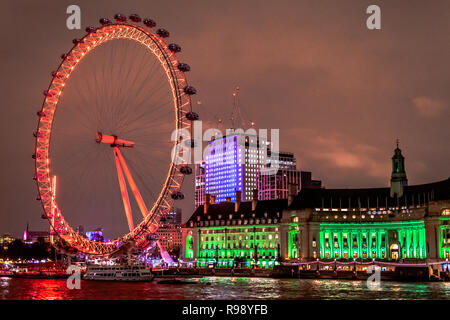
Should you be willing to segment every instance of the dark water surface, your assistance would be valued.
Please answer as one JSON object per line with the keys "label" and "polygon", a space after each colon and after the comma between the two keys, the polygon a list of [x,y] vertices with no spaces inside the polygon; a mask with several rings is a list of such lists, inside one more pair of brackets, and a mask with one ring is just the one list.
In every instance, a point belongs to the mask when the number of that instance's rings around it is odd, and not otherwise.
{"label": "dark water surface", "polygon": [[293,279],[247,278],[213,277],[186,279],[195,283],[187,284],[158,284],[158,279],[152,282],[142,283],[130,283],[87,281],[81,281],[81,289],[68,290],[64,279],[52,280],[46,280],[11,278],[2,277],[0,281],[0,299],[12,299],[16,300],[31,299],[53,300],[58,299],[73,299],[96,300],[109,299],[144,300],[170,299],[181,300],[185,299],[194,300],[206,300],[223,299],[227,300],[250,299],[360,299],[368,300],[385,299],[389,300],[400,299],[450,299],[450,282],[419,283],[381,282],[380,287],[372,289],[368,287],[365,281]]}

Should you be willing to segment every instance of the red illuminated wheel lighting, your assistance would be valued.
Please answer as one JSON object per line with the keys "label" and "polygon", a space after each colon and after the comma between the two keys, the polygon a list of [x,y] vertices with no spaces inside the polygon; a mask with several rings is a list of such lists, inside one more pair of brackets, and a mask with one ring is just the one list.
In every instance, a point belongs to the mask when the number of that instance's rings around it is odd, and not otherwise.
{"label": "red illuminated wheel lighting", "polygon": [[[85,254],[104,256],[109,255],[125,244],[132,242],[141,248],[145,248],[151,240],[151,236],[159,226],[161,217],[169,212],[174,200],[173,194],[179,194],[184,175],[180,170],[184,166],[178,166],[171,162],[163,187],[157,199],[139,224],[128,233],[108,244],[89,240],[73,230],[63,216],[64,208],[60,208],[52,192],[52,172],[49,149],[55,112],[58,106],[60,97],[70,76],[81,60],[92,51],[106,42],[122,39],[133,40],[146,48],[156,57],[167,76],[171,92],[175,114],[173,130],[191,129],[191,120],[185,117],[192,112],[190,95],[195,93],[195,89],[188,85],[184,71],[178,67],[180,63],[176,56],[176,51],[170,49],[163,39],[168,33],[154,33],[149,30],[153,25],[139,25],[139,21],[122,21],[104,23],[98,28],[88,28],[87,33],[83,38],[73,41],[74,45],[70,51],[62,56],[62,61],[57,70],[52,73],[53,77],[48,88],[44,93],[44,99],[42,107],[38,114],[39,120],[37,129],[35,133],[36,143],[34,156],[35,162],[35,178],[39,193],[38,198],[41,202],[44,212],[43,217],[47,218],[53,230],[71,247]],[[116,160],[126,174],[127,169],[119,150],[120,144],[114,148]],[[98,133],[97,142],[103,142],[115,139],[110,136],[102,136]],[[131,147],[134,143],[121,140],[122,147]],[[181,143],[180,137],[174,144]]]}

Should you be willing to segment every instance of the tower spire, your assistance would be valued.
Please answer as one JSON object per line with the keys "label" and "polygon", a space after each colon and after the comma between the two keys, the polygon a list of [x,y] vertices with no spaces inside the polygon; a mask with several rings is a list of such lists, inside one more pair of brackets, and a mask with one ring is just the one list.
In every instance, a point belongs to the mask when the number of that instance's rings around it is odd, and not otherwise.
{"label": "tower spire", "polygon": [[404,160],[405,159],[399,146],[399,139],[396,139],[396,149],[394,150],[394,154],[392,158],[392,163],[391,186],[391,191],[390,193],[391,197],[400,197],[403,195],[403,191],[404,187],[408,185],[408,181],[407,179],[405,167]]}

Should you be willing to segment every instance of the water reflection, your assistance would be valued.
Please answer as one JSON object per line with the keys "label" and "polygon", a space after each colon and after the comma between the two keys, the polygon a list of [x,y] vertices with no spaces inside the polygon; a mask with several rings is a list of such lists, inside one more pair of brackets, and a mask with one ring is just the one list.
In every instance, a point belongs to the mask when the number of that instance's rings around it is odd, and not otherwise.
{"label": "water reflection", "polygon": [[20,279],[0,278],[0,299],[38,299],[43,300],[66,299],[85,299],[90,300],[113,299],[129,299],[133,300],[148,299],[206,300],[223,299],[227,300],[248,299],[356,299],[372,300],[383,299],[393,300],[400,299],[450,299],[450,283],[416,283],[382,282],[378,288],[369,289],[365,281],[298,279],[241,278],[214,277],[188,279],[192,284],[158,284],[158,280],[148,283],[127,283],[82,281],[80,290],[69,290],[66,286],[66,281],[62,279],[53,280]]}

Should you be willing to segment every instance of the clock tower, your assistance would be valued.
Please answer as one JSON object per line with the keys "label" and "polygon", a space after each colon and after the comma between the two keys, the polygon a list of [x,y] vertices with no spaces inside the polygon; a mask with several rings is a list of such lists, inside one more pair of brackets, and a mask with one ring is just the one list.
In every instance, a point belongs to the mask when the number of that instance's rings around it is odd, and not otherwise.
{"label": "clock tower", "polygon": [[405,169],[404,161],[404,157],[399,146],[399,141],[397,138],[397,147],[394,152],[392,159],[392,167],[391,184],[391,188],[390,193],[391,197],[400,197],[403,195],[403,191],[404,187],[408,185],[408,182]]}

